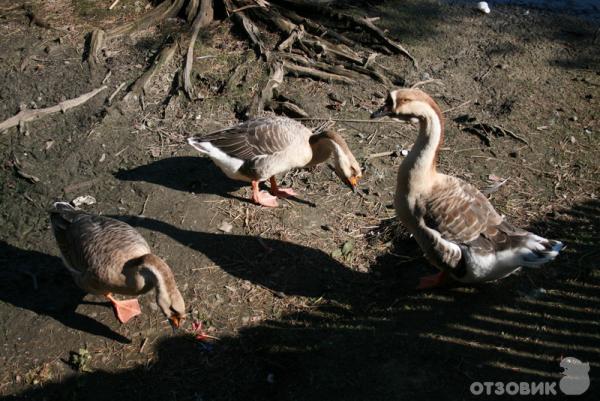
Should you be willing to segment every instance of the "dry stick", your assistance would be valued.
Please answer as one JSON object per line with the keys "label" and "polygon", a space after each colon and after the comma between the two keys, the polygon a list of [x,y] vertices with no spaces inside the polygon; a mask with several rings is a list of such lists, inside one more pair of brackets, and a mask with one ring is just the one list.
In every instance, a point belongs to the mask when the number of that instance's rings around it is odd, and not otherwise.
{"label": "dry stick", "polygon": [[450,112],[463,107],[464,106],[468,105],[471,101],[472,100],[468,100],[456,106],[451,108],[444,111],[442,112],[445,114],[449,113]]}
{"label": "dry stick", "polygon": [[385,152],[375,153],[368,156],[366,160],[380,157],[392,156],[391,155],[395,154],[395,151],[387,151]]}
{"label": "dry stick", "polygon": [[66,100],[54,106],[42,109],[29,110],[23,110],[14,116],[0,123],[0,132],[23,123],[37,119],[47,115],[62,111],[63,113],[67,110],[85,103],[97,94],[107,88],[107,86],[103,86],[73,99]]}
{"label": "dry stick", "polygon": [[391,123],[396,124],[407,124],[403,121],[389,120],[382,120],[360,119],[349,119],[333,118],[311,117],[308,118],[295,118],[296,120],[305,121],[303,120],[312,121],[323,121],[346,122],[359,123],[382,124]]}
{"label": "dry stick", "polygon": [[115,0],[109,7],[108,9],[111,10],[121,1],[119,0]]}
{"label": "dry stick", "polygon": [[419,81],[412,85],[411,88],[412,89],[432,83],[436,83],[441,85],[444,86],[442,80],[438,79],[429,79],[427,80]]}
{"label": "dry stick", "polygon": [[213,19],[214,10],[213,12],[212,0],[201,0],[200,9],[194,20],[192,27],[192,35],[188,47],[185,66],[184,68],[183,75],[184,91],[190,100],[194,100],[193,88],[190,77],[193,64],[193,53],[195,45],[200,29],[207,26]]}
{"label": "dry stick", "polygon": [[110,96],[109,95],[108,101],[108,105],[111,105],[114,98],[122,89],[126,84],[126,82],[122,82]]}

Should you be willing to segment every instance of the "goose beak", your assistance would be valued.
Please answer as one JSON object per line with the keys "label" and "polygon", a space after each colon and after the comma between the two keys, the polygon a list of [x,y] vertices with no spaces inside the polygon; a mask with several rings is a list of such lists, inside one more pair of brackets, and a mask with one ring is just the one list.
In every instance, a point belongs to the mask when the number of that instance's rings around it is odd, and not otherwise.
{"label": "goose beak", "polygon": [[391,113],[387,105],[384,105],[382,106],[371,114],[370,118],[372,119],[379,118],[390,115]]}
{"label": "goose beak", "polygon": [[361,177],[359,176],[351,176],[347,181],[348,184],[352,190],[352,191],[356,193],[357,192],[357,188],[358,182]]}
{"label": "goose beak", "polygon": [[182,322],[184,318],[182,316],[178,315],[172,315],[172,316],[168,318],[170,324],[174,331],[180,327]]}

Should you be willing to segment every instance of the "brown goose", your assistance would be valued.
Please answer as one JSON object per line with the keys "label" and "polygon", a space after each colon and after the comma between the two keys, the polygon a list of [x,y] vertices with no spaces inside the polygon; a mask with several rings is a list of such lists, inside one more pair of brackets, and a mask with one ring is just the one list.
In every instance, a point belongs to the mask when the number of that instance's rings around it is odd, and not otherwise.
{"label": "brown goose", "polygon": [[[332,155],[336,174],[348,185],[354,188],[361,177],[361,169],[345,141],[338,133],[330,131],[314,134],[299,122],[285,117],[266,117],[250,120],[236,126],[217,131],[201,137],[190,137],[187,142],[201,153],[210,157],[215,163],[230,179],[252,182],[252,200],[259,205],[277,207],[277,197],[288,197],[296,194],[292,189],[278,187],[275,180],[275,175],[295,168],[308,167],[324,162]],[[270,194],[259,190],[259,182],[270,180]]]}
{"label": "brown goose", "polygon": [[185,314],[184,301],[178,289],[172,272],[167,264],[160,258],[152,253],[146,241],[136,230],[127,224],[111,218],[86,213],[64,202],[57,202],[49,212],[52,228],[64,262],[78,286],[87,292],[107,297],[112,304],[118,319],[123,323],[142,313],[137,299],[117,300],[111,294],[139,295],[156,288],[156,302],[174,328],[178,328]]}
{"label": "brown goose", "polygon": [[460,282],[469,283],[495,280],[507,276],[522,266],[535,268],[554,259],[563,247],[561,242],[546,239],[513,226],[497,213],[486,197],[474,187],[460,179],[437,172],[436,168],[438,152],[444,138],[444,121],[442,113],[433,99],[419,89],[398,89],[390,92],[384,105],[372,114],[373,118],[387,115],[407,121],[417,119],[420,125],[419,135],[411,151],[399,168],[395,198],[395,207],[398,218],[413,235],[429,261],[442,271],[438,275],[422,278],[419,288],[434,287],[443,284],[449,275]]}

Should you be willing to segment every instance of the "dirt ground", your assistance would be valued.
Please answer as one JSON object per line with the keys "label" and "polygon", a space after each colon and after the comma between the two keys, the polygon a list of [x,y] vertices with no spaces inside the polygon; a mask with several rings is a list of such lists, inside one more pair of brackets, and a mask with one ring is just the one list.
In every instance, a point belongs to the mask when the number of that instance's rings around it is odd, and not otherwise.
{"label": "dirt ground", "polygon": [[[423,86],[446,111],[446,141],[441,152],[440,169],[484,188],[508,180],[490,195],[492,203],[514,223],[568,245],[556,261],[539,270],[522,271],[502,281],[478,286],[419,292],[414,289],[419,276],[432,273],[413,240],[395,222],[392,204],[396,170],[416,137],[415,126],[390,122],[337,122],[335,127],[344,135],[365,171],[358,195],[346,189],[328,166],[288,173],[281,181],[301,192],[302,202],[283,201],[278,209],[263,209],[248,202],[249,187],[226,179],[209,160],[198,156],[184,138],[233,124],[267,76],[264,64],[256,59],[245,38],[229,21],[217,21],[200,35],[195,54],[210,57],[196,60],[193,80],[205,99],[193,102],[172,95],[171,82],[179,64],[167,65],[144,98],[144,109],[121,102],[125,90],[116,95],[110,107],[107,99],[121,83],[131,84],[173,32],[187,28],[176,18],[108,45],[95,69],[82,62],[86,32],[141,15],[147,2],[124,0],[110,13],[105,9],[113,1],[58,0],[35,3],[52,28],[36,26],[21,9],[0,12],[0,121],[15,115],[20,109],[48,107],[101,86],[104,79],[108,88],[85,105],[0,133],[0,328],[0,400],[332,400],[469,399],[472,381],[558,382],[560,357],[571,356],[590,363],[591,389],[580,398],[597,399],[600,374],[600,204],[599,151],[600,57],[597,21],[521,7],[498,6],[487,16],[473,12],[471,5],[447,5],[432,1],[357,2],[349,11],[382,18],[376,22],[410,50],[420,63],[417,71],[401,56],[380,56],[380,61],[410,84],[429,79],[439,80]],[[54,201],[91,194],[98,202],[85,210],[118,217],[139,229],[153,248],[172,267],[187,304],[190,321],[202,321],[207,332],[219,340],[201,342],[183,332],[173,334],[150,294],[139,298],[145,314],[121,326],[104,300],[80,292],[62,265],[45,210]],[[313,117],[362,120],[381,103],[386,87],[367,79],[353,85],[333,84],[288,76],[279,92],[293,99]],[[507,135],[485,139],[464,129],[465,115],[509,130],[524,141]],[[241,63],[245,76],[240,85],[223,90],[228,78]],[[234,226],[229,234],[218,230],[224,221]],[[40,179],[35,183],[18,174],[17,169]],[[384,157],[370,157],[390,149],[398,152]],[[323,121],[305,121],[310,128]],[[0,3],[6,11],[12,1]]]}

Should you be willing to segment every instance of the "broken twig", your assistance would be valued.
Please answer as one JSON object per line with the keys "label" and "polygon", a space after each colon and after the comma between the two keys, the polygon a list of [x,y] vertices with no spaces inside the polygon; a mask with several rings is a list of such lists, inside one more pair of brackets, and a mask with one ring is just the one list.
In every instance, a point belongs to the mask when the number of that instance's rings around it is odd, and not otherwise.
{"label": "broken twig", "polygon": [[35,120],[47,115],[59,112],[64,112],[70,109],[85,103],[99,93],[107,88],[105,85],[101,87],[73,99],[69,99],[59,103],[57,105],[42,109],[37,109],[33,110],[31,109],[23,110],[14,116],[0,123],[0,132],[23,123]]}

